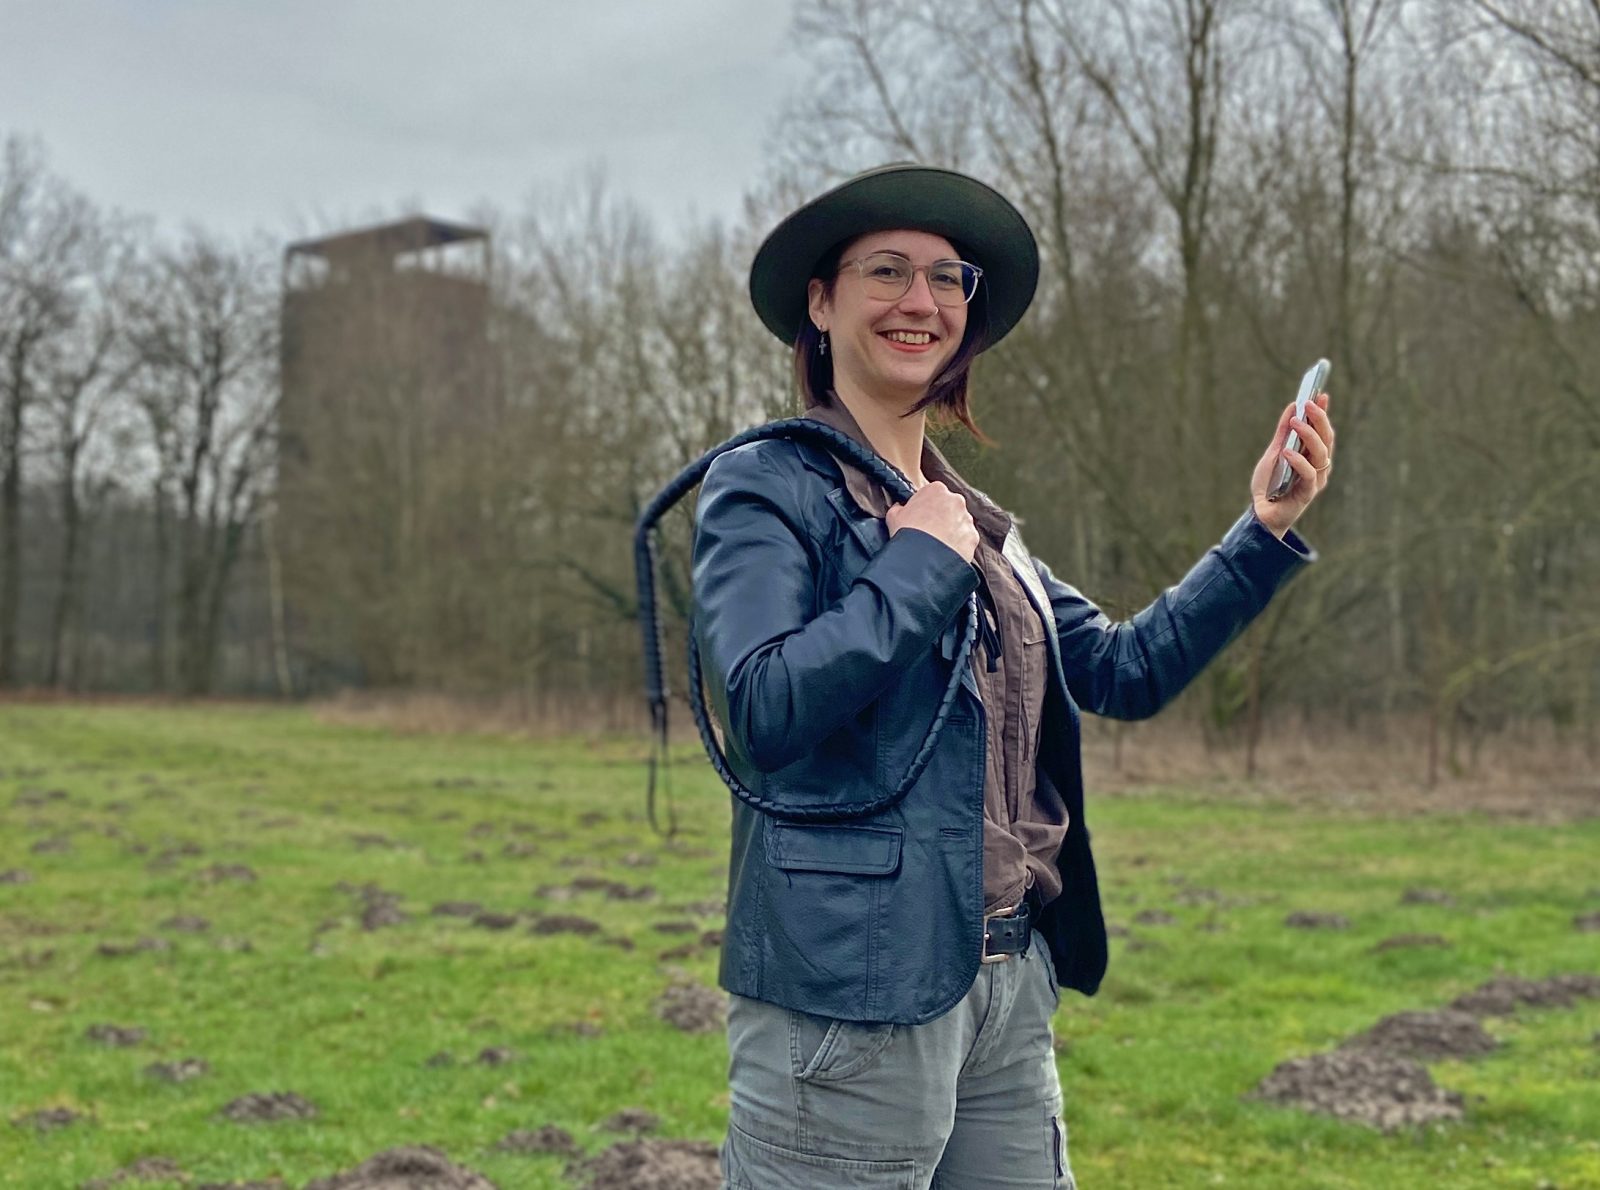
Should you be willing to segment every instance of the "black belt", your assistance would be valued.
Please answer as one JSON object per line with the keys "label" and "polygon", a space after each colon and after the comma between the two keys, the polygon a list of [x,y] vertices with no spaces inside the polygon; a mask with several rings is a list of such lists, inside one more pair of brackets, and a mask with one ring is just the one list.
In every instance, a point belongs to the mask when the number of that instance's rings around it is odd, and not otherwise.
{"label": "black belt", "polygon": [[1015,908],[1000,911],[984,917],[984,943],[980,963],[992,963],[1006,960],[1012,955],[1027,952],[1031,941],[1033,923],[1037,916],[1037,894],[1031,885],[1022,901]]}

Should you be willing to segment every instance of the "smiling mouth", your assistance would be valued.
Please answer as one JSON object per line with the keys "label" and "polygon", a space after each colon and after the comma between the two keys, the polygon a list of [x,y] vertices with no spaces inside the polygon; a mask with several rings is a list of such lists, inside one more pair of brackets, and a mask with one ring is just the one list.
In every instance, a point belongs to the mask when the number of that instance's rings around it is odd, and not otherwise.
{"label": "smiling mouth", "polygon": [[936,341],[936,337],[929,332],[897,331],[879,332],[880,336],[892,342],[913,346],[924,346]]}

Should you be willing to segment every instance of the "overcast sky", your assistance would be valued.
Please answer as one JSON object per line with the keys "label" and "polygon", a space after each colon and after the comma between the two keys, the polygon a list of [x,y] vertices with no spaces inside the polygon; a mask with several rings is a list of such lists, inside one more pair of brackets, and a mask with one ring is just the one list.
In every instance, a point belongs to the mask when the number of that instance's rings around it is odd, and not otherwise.
{"label": "overcast sky", "polygon": [[293,237],[416,206],[443,218],[462,218],[481,199],[504,211],[518,210],[534,188],[557,190],[594,162],[603,162],[615,191],[637,199],[669,234],[693,216],[732,215],[761,168],[763,138],[798,72],[797,58],[786,46],[791,0],[363,0],[0,0],[0,131],[38,135],[54,170],[102,205],[153,216],[170,231],[189,218],[230,234],[258,228]]}

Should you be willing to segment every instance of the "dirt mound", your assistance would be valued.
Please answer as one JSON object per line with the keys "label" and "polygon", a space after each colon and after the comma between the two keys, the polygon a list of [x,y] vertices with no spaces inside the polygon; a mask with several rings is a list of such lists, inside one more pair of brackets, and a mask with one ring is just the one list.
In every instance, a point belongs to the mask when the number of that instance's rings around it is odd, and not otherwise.
{"label": "dirt mound", "polygon": [[1247,1097],[1360,1123],[1387,1132],[1408,1126],[1462,1118],[1463,1096],[1438,1088],[1425,1068],[1416,1061],[1358,1049],[1319,1054],[1280,1063]]}
{"label": "dirt mound", "polygon": [[104,957],[124,957],[143,951],[156,951],[160,952],[172,950],[172,944],[168,939],[144,936],[131,943],[102,942],[96,947],[97,953]]}
{"label": "dirt mound", "polygon": [[1349,919],[1342,914],[1310,911],[1294,911],[1285,917],[1284,924],[1290,928],[1307,929],[1331,929],[1342,930],[1350,927]]}
{"label": "dirt mound", "polygon": [[502,930],[514,927],[520,920],[516,914],[481,910],[472,915],[471,924],[476,927],[493,930]]}
{"label": "dirt mound", "polygon": [[188,1176],[176,1160],[158,1156],[140,1158],[104,1177],[91,1179],[82,1183],[79,1190],[106,1190],[129,1181],[160,1181],[183,1180]]}
{"label": "dirt mound", "polygon": [[1135,915],[1134,920],[1136,924],[1148,926],[1174,925],[1177,919],[1168,911],[1157,909],[1145,909]]}
{"label": "dirt mound", "polygon": [[655,887],[650,885],[635,886],[601,877],[591,876],[578,876],[565,885],[543,885],[535,889],[535,894],[544,899],[555,901],[569,901],[581,893],[600,892],[609,900],[628,901],[641,901],[653,899],[657,894]]}
{"label": "dirt mound", "polygon": [[196,1186],[194,1190],[290,1190],[287,1184],[275,1178],[268,1180],[254,1180],[246,1182],[238,1182],[216,1183],[212,1182],[202,1183]]}
{"label": "dirt mound", "polygon": [[53,801],[61,801],[70,800],[70,796],[67,791],[59,789],[44,790],[38,789],[27,789],[17,794],[13,799],[13,805],[20,808],[35,808],[44,806]]}
{"label": "dirt mound", "polygon": [[293,1119],[315,1118],[319,1113],[315,1105],[295,1092],[268,1092],[264,1093],[249,1093],[233,1100],[221,1109],[221,1114],[226,1118],[239,1123],[254,1123]]}
{"label": "dirt mound", "polygon": [[431,908],[430,913],[436,916],[471,917],[483,911],[483,907],[481,903],[474,901],[446,901],[434,904]]}
{"label": "dirt mound", "polygon": [[147,1030],[141,1027],[125,1027],[104,1023],[90,1025],[84,1032],[85,1039],[98,1043],[116,1047],[130,1047],[140,1044],[147,1035]]}
{"label": "dirt mound", "polygon": [[599,1127],[605,1131],[642,1133],[655,1130],[660,1124],[660,1116],[644,1108],[630,1107],[617,1111],[600,1123]]}
{"label": "dirt mound", "polygon": [[1575,915],[1573,919],[1573,927],[1579,931],[1588,933],[1600,932],[1600,912],[1590,912],[1592,913]]}
{"label": "dirt mound", "polygon": [[1373,953],[1382,953],[1399,949],[1422,947],[1449,947],[1453,945],[1449,940],[1438,934],[1416,933],[1403,933],[1384,938],[1372,948]]}
{"label": "dirt mound", "polygon": [[184,914],[180,914],[169,918],[159,923],[160,928],[181,932],[200,933],[210,929],[210,921],[203,916]]}
{"label": "dirt mound", "polygon": [[1447,1010],[1401,1012],[1384,1018],[1369,1029],[1345,1041],[1341,1048],[1347,1050],[1367,1050],[1386,1055],[1425,1060],[1471,1058],[1490,1052],[1499,1046],[1498,1041],[1484,1030],[1476,1017],[1467,1012]]}
{"label": "dirt mound", "polygon": [[518,1060],[520,1055],[514,1048],[507,1046],[492,1046],[483,1048],[472,1061],[487,1066],[496,1066],[508,1064]]}
{"label": "dirt mound", "polygon": [[538,918],[531,924],[529,932],[536,934],[545,935],[567,932],[587,935],[599,932],[601,927],[597,922],[580,916],[570,915],[551,915]]}
{"label": "dirt mound", "polygon": [[497,1190],[494,1184],[477,1172],[455,1164],[441,1151],[429,1145],[395,1147],[373,1156],[353,1170],[324,1179],[313,1179],[303,1190]]}
{"label": "dirt mound", "polygon": [[684,1140],[636,1140],[619,1142],[586,1161],[570,1163],[565,1176],[578,1181],[582,1190],[717,1190],[721,1182],[717,1146],[709,1142]]}
{"label": "dirt mound", "polygon": [[341,879],[334,886],[336,891],[355,896],[361,902],[360,921],[363,930],[370,931],[403,924],[411,920],[411,915],[400,907],[402,894],[386,890],[371,882],[357,886]]}
{"label": "dirt mound", "polygon": [[570,1034],[580,1037],[590,1038],[604,1035],[604,1028],[599,1024],[590,1020],[581,1019],[572,1022],[550,1026],[548,1032],[552,1035]]}
{"label": "dirt mound", "polygon": [[1418,887],[1405,889],[1401,898],[1401,904],[1426,904],[1450,907],[1454,907],[1457,903],[1454,897],[1449,893],[1442,890]]}
{"label": "dirt mound", "polygon": [[695,983],[678,983],[668,987],[657,1001],[657,1014],[665,1021],[681,1031],[694,1033],[715,1031],[726,1027],[726,998],[722,991]]}
{"label": "dirt mound", "polygon": [[205,1060],[194,1057],[188,1057],[171,1062],[150,1064],[144,1068],[144,1073],[152,1077],[175,1083],[185,1082],[208,1074],[211,1068]]}
{"label": "dirt mound", "polygon": [[652,930],[664,934],[684,934],[697,932],[699,928],[697,922],[686,920],[670,920],[653,923]]}
{"label": "dirt mound", "polygon": [[196,872],[197,877],[206,883],[219,883],[227,881],[246,883],[256,882],[258,878],[256,872],[247,865],[217,863]]}
{"label": "dirt mound", "polygon": [[13,1119],[12,1123],[19,1128],[31,1126],[41,1132],[62,1128],[87,1118],[84,1114],[69,1108],[62,1108],[41,1109]]}
{"label": "dirt mound", "polygon": [[1520,1007],[1571,1007],[1578,998],[1600,998],[1600,976],[1585,974],[1562,974],[1538,981],[1516,977],[1497,977],[1451,1001],[1450,1008],[1479,1016],[1512,1014]]}
{"label": "dirt mound", "polygon": [[0,872],[0,884],[7,884],[18,885],[32,882],[33,878],[28,871],[21,869],[8,869]]}
{"label": "dirt mound", "polygon": [[367,931],[403,924],[410,920],[410,915],[401,909],[396,901],[380,900],[370,902],[363,907],[361,918],[362,928]]}
{"label": "dirt mound", "polygon": [[554,1125],[545,1125],[535,1130],[518,1129],[508,1134],[494,1146],[501,1151],[529,1154],[550,1153],[577,1158],[582,1151],[569,1131]]}
{"label": "dirt mound", "polygon": [[0,970],[9,967],[18,967],[22,969],[35,969],[52,963],[57,953],[54,948],[46,948],[38,951],[26,950],[17,952],[10,958],[0,959]]}
{"label": "dirt mound", "polygon": [[726,903],[721,900],[704,900],[688,902],[679,907],[684,912],[693,916],[702,917],[725,917],[726,911]]}

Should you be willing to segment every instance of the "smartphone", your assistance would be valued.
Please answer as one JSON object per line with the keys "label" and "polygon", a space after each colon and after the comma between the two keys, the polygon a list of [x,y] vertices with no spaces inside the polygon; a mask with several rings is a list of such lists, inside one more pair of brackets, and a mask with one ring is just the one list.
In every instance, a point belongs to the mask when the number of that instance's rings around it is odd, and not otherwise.
{"label": "smartphone", "polygon": [[[1323,390],[1332,366],[1327,359],[1319,359],[1304,373],[1296,399],[1295,416],[1304,421],[1307,405],[1315,395]],[[1282,497],[1291,487],[1297,474],[1285,459],[1280,458],[1271,477],[1266,497],[1270,501],[1275,501]],[[1297,431],[1291,428],[1285,442],[1285,451],[1299,451],[1300,443]]]}

